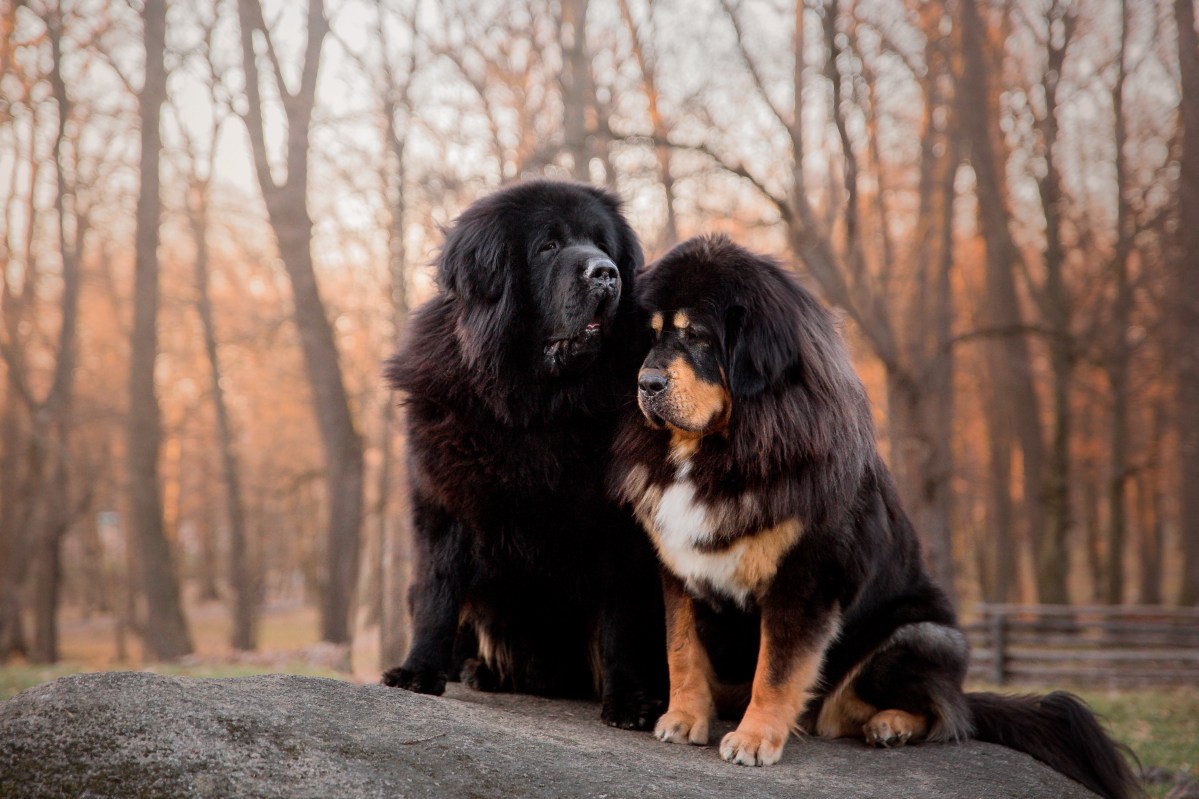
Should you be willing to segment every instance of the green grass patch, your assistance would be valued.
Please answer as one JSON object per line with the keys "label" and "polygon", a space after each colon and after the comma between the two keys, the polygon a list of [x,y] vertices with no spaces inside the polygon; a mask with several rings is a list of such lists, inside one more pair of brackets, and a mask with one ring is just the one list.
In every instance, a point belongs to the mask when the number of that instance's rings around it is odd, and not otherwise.
{"label": "green grass patch", "polygon": [[[1160,768],[1172,773],[1185,772],[1192,779],[1199,779],[1199,688],[1173,688],[1110,690],[1076,690],[1107,723],[1114,737],[1129,746],[1140,760],[1143,768]],[[1165,796],[1171,785],[1150,785],[1150,796]]]}
{"label": "green grass patch", "polygon": [[52,665],[10,665],[0,666],[0,699],[6,699],[22,691],[65,675],[85,670],[80,664],[68,663],[59,663]]}
{"label": "green grass patch", "polygon": [[[1091,688],[1076,686],[1061,686],[1083,698],[1102,719],[1115,739],[1129,746],[1139,759],[1143,768],[1163,769],[1171,774],[1184,773],[1194,780],[1199,780],[1199,688],[1183,687],[1153,688]],[[997,688],[987,685],[971,685],[968,689],[1018,693],[1047,693],[1051,687],[1011,687]],[[1147,786],[1150,797],[1164,797],[1171,787],[1168,783]]]}
{"label": "green grass patch", "polygon": [[[268,666],[240,664],[218,665],[211,664],[193,665],[155,664],[138,668],[127,666],[113,665],[98,671],[136,670],[171,676],[182,676],[202,678],[220,678],[239,677],[273,673],[286,673],[346,680],[348,676],[343,672],[299,662],[274,664]],[[0,699],[5,699],[27,689],[66,675],[85,672],[94,672],[99,670],[77,663],[64,662],[48,666],[44,665],[23,664],[0,666]]]}

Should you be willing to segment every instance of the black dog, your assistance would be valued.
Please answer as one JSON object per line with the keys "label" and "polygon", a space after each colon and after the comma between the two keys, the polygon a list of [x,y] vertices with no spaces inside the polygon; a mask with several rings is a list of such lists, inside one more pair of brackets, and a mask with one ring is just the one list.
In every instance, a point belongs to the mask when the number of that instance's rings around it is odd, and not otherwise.
{"label": "black dog", "polygon": [[874,745],[893,746],[921,739],[945,741],[974,737],[1024,751],[1099,793],[1118,798],[1135,790],[1135,782],[1119,750],[1084,704],[1072,696],[1012,697],[962,692],[969,652],[949,602],[925,571],[917,538],[876,448],[868,400],[827,311],[780,266],[718,236],[685,241],[640,277],[639,296],[655,338],[638,377],[641,415],[632,413],[618,436],[611,485],[645,525],[664,565],[671,690],[670,706],[655,728],[660,740],[706,744],[718,688],[728,682],[751,682],[749,701],[738,727],[720,743],[721,758],[750,766],[776,763],[793,728],[832,737],[857,736]]}
{"label": "black dog", "polygon": [[477,688],[571,697],[595,696],[597,680],[602,684],[603,720],[619,727],[648,728],[660,712],[666,685],[661,597],[654,555],[634,519],[604,496],[603,477],[618,409],[632,404],[638,356],[632,343],[637,327],[630,289],[644,256],[613,195],[599,189],[570,183],[530,180],[495,193],[469,206],[449,231],[437,265],[440,292],[412,316],[405,346],[389,362],[385,374],[393,387],[406,392],[410,490],[417,555],[411,601],[415,624],[413,646],[404,664],[383,674],[384,684],[440,695],[448,679],[460,679]]}

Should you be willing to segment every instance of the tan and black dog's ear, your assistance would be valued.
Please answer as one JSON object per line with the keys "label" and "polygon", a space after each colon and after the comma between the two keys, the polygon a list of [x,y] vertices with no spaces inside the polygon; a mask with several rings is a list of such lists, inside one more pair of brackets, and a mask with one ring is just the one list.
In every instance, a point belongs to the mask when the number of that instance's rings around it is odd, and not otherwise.
{"label": "tan and black dog's ear", "polygon": [[504,228],[498,215],[489,208],[479,209],[477,204],[464,212],[455,222],[449,231],[438,260],[438,282],[445,291],[462,297],[467,303],[493,303],[499,300],[503,293],[508,261],[511,256]]}
{"label": "tan and black dog's ear", "polygon": [[757,313],[742,305],[733,305],[725,313],[725,347],[728,354],[730,391],[736,396],[756,396],[783,379],[800,357],[801,343],[793,314],[786,312]]}

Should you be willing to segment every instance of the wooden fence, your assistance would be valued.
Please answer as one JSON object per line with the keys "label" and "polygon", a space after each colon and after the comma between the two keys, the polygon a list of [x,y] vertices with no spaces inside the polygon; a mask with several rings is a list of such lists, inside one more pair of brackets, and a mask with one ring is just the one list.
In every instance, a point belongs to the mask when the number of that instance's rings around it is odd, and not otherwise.
{"label": "wooden fence", "polygon": [[985,604],[978,606],[978,619],[962,626],[972,646],[971,678],[996,684],[1069,682],[1104,685],[1199,685],[1199,608],[1175,608],[1152,606],[1081,606]]}

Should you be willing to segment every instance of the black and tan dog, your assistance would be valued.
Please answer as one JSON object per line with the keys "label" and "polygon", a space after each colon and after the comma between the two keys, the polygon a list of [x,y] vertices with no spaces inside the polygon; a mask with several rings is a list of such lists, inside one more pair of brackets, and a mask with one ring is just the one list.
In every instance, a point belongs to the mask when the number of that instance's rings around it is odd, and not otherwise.
{"label": "black and tan dog", "polygon": [[617,436],[609,488],[635,511],[663,562],[671,700],[654,733],[662,741],[706,744],[722,688],[747,681],[752,690],[739,725],[720,742],[721,758],[748,766],[776,763],[792,730],[864,740],[887,747],[918,740],[951,741],[974,737],[1026,752],[1106,796],[1125,796],[1137,789],[1120,751],[1084,704],[1066,693],[1023,698],[962,692],[969,651],[949,602],[924,569],[917,538],[876,447],[868,400],[828,313],[785,269],[718,236],[683,242],[639,278],[638,299],[651,321],[654,341],[638,375],[640,416],[632,413]]}

